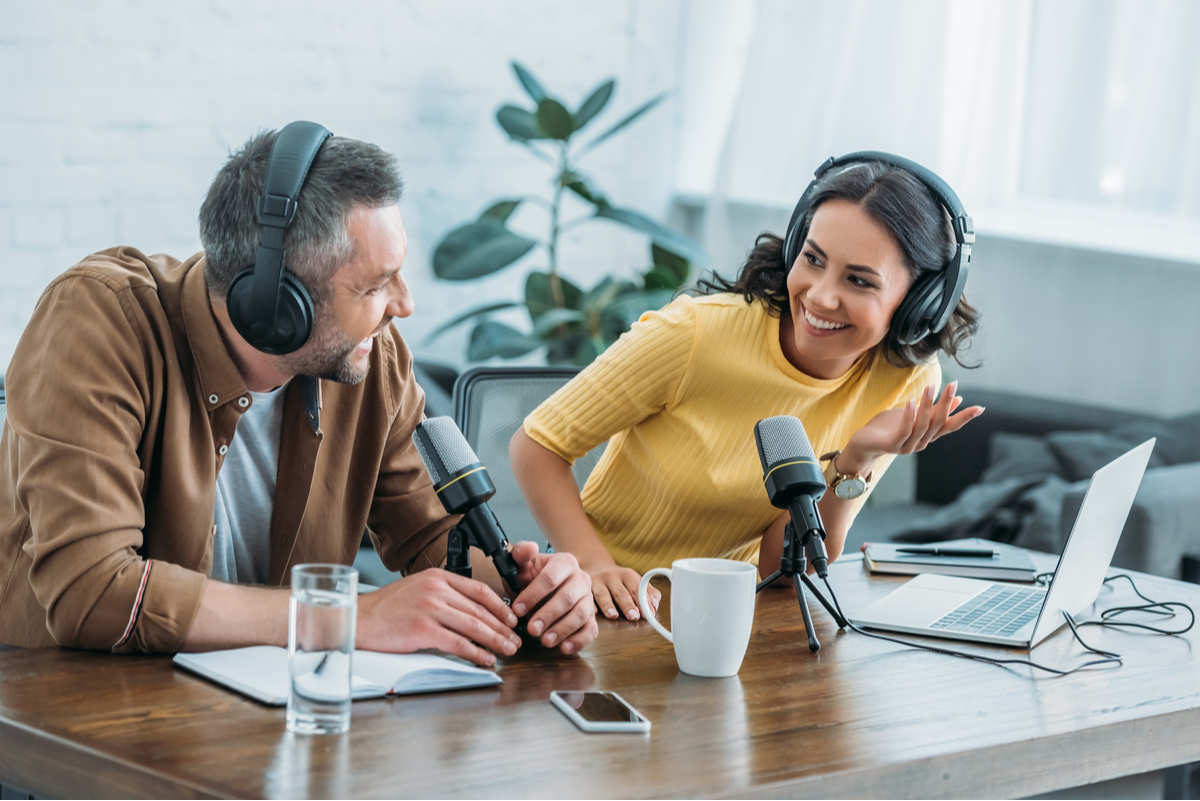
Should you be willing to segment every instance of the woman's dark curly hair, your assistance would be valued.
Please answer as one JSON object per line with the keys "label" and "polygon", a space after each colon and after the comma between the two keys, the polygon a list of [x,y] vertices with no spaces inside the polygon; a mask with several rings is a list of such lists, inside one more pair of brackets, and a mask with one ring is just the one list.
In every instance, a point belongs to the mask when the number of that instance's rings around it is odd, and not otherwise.
{"label": "woman's dark curly hair", "polygon": [[[912,283],[926,272],[943,270],[954,254],[955,243],[949,217],[927,187],[907,170],[874,161],[858,163],[821,179],[805,214],[799,222],[799,241],[803,242],[816,209],[824,202],[837,198],[855,203],[889,232],[900,248]],[[786,282],[790,265],[784,265],[784,240],[771,232],[759,235],[738,277],[731,281],[716,274],[697,283],[697,292],[704,295],[725,292],[740,294],[749,302],[759,300],[773,316],[791,317],[790,300]],[[898,367],[910,367],[925,361],[940,349],[966,367],[979,366],[963,364],[959,354],[969,346],[968,340],[978,329],[978,312],[963,295],[944,329],[909,345],[902,344],[891,328],[880,344],[887,361]]]}

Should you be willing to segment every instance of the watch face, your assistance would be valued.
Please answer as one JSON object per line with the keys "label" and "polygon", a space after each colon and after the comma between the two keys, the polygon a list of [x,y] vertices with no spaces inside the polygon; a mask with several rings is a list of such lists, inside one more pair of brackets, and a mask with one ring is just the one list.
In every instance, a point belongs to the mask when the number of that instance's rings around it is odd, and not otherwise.
{"label": "watch face", "polygon": [[836,496],[844,500],[849,500],[854,499],[862,495],[865,491],[867,487],[867,483],[863,479],[856,477],[847,477],[838,482],[833,489]]}

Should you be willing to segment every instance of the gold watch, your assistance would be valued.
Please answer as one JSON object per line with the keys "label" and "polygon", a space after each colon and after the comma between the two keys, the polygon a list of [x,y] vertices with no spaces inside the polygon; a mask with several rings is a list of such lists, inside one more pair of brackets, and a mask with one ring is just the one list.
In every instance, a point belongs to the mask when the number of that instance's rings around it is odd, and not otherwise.
{"label": "gold watch", "polygon": [[871,486],[869,473],[866,477],[856,474],[843,474],[836,468],[836,458],[842,453],[841,449],[826,454],[820,457],[820,461],[828,461],[828,465],[824,471],[827,484],[836,496],[843,500],[851,500],[861,497]]}

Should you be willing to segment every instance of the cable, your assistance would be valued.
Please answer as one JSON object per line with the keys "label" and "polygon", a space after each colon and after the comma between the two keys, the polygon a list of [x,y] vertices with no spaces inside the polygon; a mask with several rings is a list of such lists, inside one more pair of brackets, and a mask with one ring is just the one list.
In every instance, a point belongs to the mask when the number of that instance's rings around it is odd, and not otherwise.
{"label": "cable", "polygon": [[[1026,659],[1000,659],[912,642],[889,636],[866,631],[853,624],[844,614],[828,578],[823,579],[832,600],[840,615],[845,618],[850,629],[865,636],[931,652],[1001,666],[1012,664],[1025,665],[1060,676],[1068,675],[1084,668],[1105,664],[1122,664],[1122,655],[1090,646],[1082,638],[1078,629],[1088,625],[1141,629],[1170,636],[1179,636],[1191,630],[1195,624],[1196,616],[1194,611],[1187,603],[1176,601],[1154,601],[1140,592],[1131,576],[1124,574],[1117,574],[1104,579],[1105,584],[1118,579],[1126,579],[1138,597],[1147,602],[1146,604],[1113,607],[1100,612],[1101,620],[1078,622],[1067,612],[1063,611],[1064,618],[1075,639],[1088,651],[1104,658],[1086,662],[1068,670],[1061,670],[1042,665]],[[1165,629],[1134,622],[1112,620],[1119,615],[1136,611],[1172,617],[1177,613],[1171,607],[1183,608],[1192,618],[1185,628],[1174,630]],[[1054,571],[1035,575],[1035,584],[1047,584],[1054,577]]]}
{"label": "cable", "polygon": [[[1176,601],[1155,601],[1144,595],[1137,587],[1132,577],[1127,574],[1115,574],[1104,579],[1105,585],[1120,578],[1128,581],[1133,591],[1138,597],[1147,602],[1146,604],[1114,607],[1101,611],[1101,620],[1078,623],[1079,626],[1091,625],[1141,629],[1166,635],[1181,635],[1191,630],[1195,624],[1196,618],[1194,610],[1187,603]],[[1164,616],[1169,618],[1177,615],[1170,607],[1179,607],[1188,612],[1191,618],[1189,623],[1182,629],[1173,630],[1156,627],[1141,623],[1112,620],[1119,615],[1136,611]],[[1055,576],[1054,570],[1035,575],[1035,584],[1046,585]]]}
{"label": "cable", "polygon": [[866,631],[850,622],[842,610],[828,578],[824,578],[824,582],[839,613],[845,618],[850,629],[865,636],[931,652],[999,666],[1014,664],[1025,665],[1060,676],[1068,675],[1084,668],[1103,664],[1122,663],[1120,655],[1113,654],[1095,649],[1085,643],[1076,632],[1074,622],[1064,613],[1068,623],[1077,640],[1089,651],[1102,655],[1102,659],[1088,661],[1068,670],[1062,670],[1042,665],[1027,659],[1012,658],[1008,659],[995,658],[959,651],[916,643],[889,636]]}
{"label": "cable", "polygon": [[[1097,621],[1087,621],[1079,624],[1080,626],[1091,625],[1141,629],[1165,635],[1181,635],[1191,630],[1197,618],[1194,611],[1187,603],[1176,601],[1154,601],[1139,591],[1131,576],[1124,574],[1117,574],[1105,579],[1105,583],[1119,579],[1127,580],[1137,596],[1147,602],[1146,604],[1112,607],[1101,612],[1101,619]],[[1171,607],[1183,608],[1190,616],[1190,620],[1184,628],[1174,630],[1161,628],[1141,623],[1113,620],[1118,615],[1138,611],[1173,618],[1176,614]]]}

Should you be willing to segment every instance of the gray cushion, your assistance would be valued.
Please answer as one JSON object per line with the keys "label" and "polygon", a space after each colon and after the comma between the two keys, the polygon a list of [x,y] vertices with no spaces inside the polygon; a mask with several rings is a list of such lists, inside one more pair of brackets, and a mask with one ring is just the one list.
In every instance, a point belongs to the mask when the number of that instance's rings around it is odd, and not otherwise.
{"label": "gray cushion", "polygon": [[[1115,566],[1176,578],[1180,577],[1182,555],[1200,552],[1200,461],[1148,470],[1144,476],[1122,534],[1113,562]],[[1069,486],[1063,498],[1060,541],[1064,543],[1082,503],[1089,482],[1081,481]]]}
{"label": "gray cushion", "polygon": [[1043,437],[1003,432],[997,432],[992,438],[989,450],[989,465],[980,478],[980,483],[993,483],[1016,477],[1021,477],[1037,474],[1055,475],[1060,473],[1061,467],[1058,459]]}

